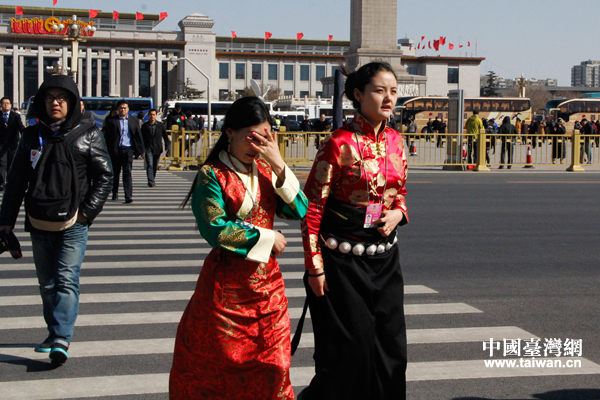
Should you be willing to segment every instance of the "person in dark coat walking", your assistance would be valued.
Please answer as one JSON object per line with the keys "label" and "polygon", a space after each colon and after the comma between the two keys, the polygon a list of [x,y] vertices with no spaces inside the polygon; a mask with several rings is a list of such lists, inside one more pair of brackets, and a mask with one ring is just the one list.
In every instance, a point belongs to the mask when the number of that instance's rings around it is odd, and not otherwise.
{"label": "person in dark coat walking", "polygon": [[[48,354],[53,363],[57,365],[63,364],[69,357],[68,351],[78,313],[80,289],[79,276],[86,249],[89,227],[101,211],[112,187],[113,172],[103,136],[95,125],[81,124],[81,112],[79,91],[72,78],[64,75],[52,75],[42,83],[33,101],[39,123],[24,130],[15,155],[13,166],[9,171],[6,189],[0,209],[0,230],[8,233],[13,230],[24,198],[40,189],[40,183],[59,192],[59,183],[43,174],[41,180],[35,179],[41,165],[31,159],[37,154],[41,163],[45,163],[40,153],[52,154],[52,142],[69,141],[67,150],[71,154],[77,178],[78,195],[75,199],[79,210],[69,221],[42,221],[31,216],[30,202],[25,201],[25,231],[30,233],[33,257],[43,308],[43,315],[48,331],[48,336],[34,351]],[[68,193],[70,199],[77,194]],[[36,209],[43,206],[35,202]]]}
{"label": "person in dark coat walking", "polygon": [[164,124],[161,122],[157,121],[157,110],[151,109],[148,114],[149,120],[142,125],[141,131],[145,148],[145,165],[147,173],[148,185],[150,187],[156,186],[155,182],[155,178],[158,167],[159,160],[163,150],[162,145],[164,141],[164,148],[168,150],[170,143]]}
{"label": "person in dark coat walking", "polygon": [[[511,124],[509,116],[505,116],[503,120],[502,125],[499,127],[498,134],[502,134],[501,139],[502,144],[501,151],[501,159],[499,169],[504,169],[505,160],[507,160],[507,169],[511,169],[513,163],[514,151],[516,136],[511,136],[517,134],[516,128]],[[505,157],[508,151],[508,158]]]}
{"label": "person in dark coat walking", "polygon": [[7,172],[10,167],[16,151],[20,136],[20,133],[25,129],[21,117],[18,113],[11,111],[12,106],[11,99],[4,97],[0,100],[3,120],[0,124],[0,191],[3,191],[6,183]]}
{"label": "person in dark coat walking", "polygon": [[122,100],[117,103],[118,116],[107,118],[104,129],[104,133],[108,150],[111,158],[114,174],[114,178],[112,194],[112,200],[118,200],[118,192],[121,169],[123,172],[123,185],[125,197],[125,203],[130,203],[133,201],[132,196],[132,167],[134,155],[139,155],[144,157],[144,144],[139,123],[138,118],[132,115],[128,115],[129,109],[129,105],[126,100]]}
{"label": "person in dark coat walking", "polygon": [[167,115],[166,122],[166,130],[172,130],[173,125],[178,125],[179,129],[184,128],[185,115],[182,111],[180,103],[176,103],[174,109]]}

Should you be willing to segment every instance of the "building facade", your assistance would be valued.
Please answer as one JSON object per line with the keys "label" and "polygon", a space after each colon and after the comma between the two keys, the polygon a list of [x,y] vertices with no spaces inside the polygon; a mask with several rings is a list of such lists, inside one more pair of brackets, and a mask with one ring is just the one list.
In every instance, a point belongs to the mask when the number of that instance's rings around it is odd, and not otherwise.
{"label": "building facade", "polygon": [[583,61],[580,65],[572,66],[571,77],[571,86],[578,87],[600,87],[600,61],[589,60],[587,61]]}
{"label": "building facade", "polygon": [[[327,88],[322,82],[333,76],[339,65],[346,62],[346,56],[350,50],[350,41],[305,40],[217,37],[213,30],[215,21],[199,13],[189,15],[179,22],[180,31],[159,31],[160,15],[145,14],[143,20],[137,20],[135,14],[120,14],[118,19],[113,19],[113,12],[99,12],[96,17],[89,19],[89,10],[73,9],[23,7],[23,16],[15,16],[15,6],[0,6],[0,95],[12,98],[15,104],[20,104],[32,97],[49,73],[46,67],[72,65],[73,50],[72,41],[65,39],[66,29],[54,29],[61,23],[66,26],[73,23],[72,16],[76,15],[82,31],[76,55],[77,83],[83,96],[152,97],[157,106],[181,93],[181,85],[189,81],[195,89],[203,91],[209,90],[212,100],[233,98],[249,88],[251,79],[256,80],[265,91],[268,86],[279,94],[297,97],[330,97]],[[415,80],[414,86],[404,75],[401,94],[424,95],[446,95],[451,89],[464,89],[466,97],[479,94],[479,67],[483,58],[463,57],[417,57],[414,52],[414,41],[405,38],[398,41],[397,48],[403,55],[400,63]],[[84,29],[89,26],[96,27],[95,32]]]}

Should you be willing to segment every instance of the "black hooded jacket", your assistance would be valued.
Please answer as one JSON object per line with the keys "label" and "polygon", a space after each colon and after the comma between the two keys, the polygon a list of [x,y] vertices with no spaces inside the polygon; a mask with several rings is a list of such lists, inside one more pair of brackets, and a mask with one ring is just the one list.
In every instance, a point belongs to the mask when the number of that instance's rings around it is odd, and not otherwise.
{"label": "black hooded jacket", "polygon": [[[79,91],[72,78],[64,75],[53,75],[42,83],[34,99],[34,107],[40,123],[24,130],[15,155],[12,166],[7,177],[7,182],[0,210],[0,226],[6,225],[14,228],[20,207],[23,200],[34,171],[31,160],[31,150],[40,148],[40,135],[44,140],[54,135],[49,125],[52,121],[47,113],[44,98],[48,89],[55,88],[64,89],[70,93],[69,110],[65,119],[60,126],[59,134],[66,138],[76,127],[79,133],[76,140],[71,142],[69,146],[76,164],[79,178],[79,211],[91,224],[102,209],[107,198],[112,189],[113,181],[113,172],[104,137],[95,124],[81,124],[81,115]],[[25,223],[25,230],[29,231],[33,229],[27,217]]]}
{"label": "black hooded jacket", "polygon": [[[516,136],[517,132],[515,126],[511,124],[511,120],[510,117],[506,116],[503,120],[502,124],[498,130],[498,134],[505,134],[510,135],[515,134]],[[516,137],[514,136],[502,136],[501,138],[503,145],[507,140],[511,141],[515,141]]]}

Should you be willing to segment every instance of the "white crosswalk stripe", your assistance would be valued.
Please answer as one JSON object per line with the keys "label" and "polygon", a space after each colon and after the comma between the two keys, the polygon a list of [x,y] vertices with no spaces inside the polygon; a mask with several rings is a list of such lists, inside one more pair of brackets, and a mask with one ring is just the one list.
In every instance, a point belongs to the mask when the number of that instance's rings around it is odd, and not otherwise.
{"label": "white crosswalk stripe", "polygon": [[[176,173],[158,171],[156,188],[148,188],[141,162],[136,161],[134,168],[134,203],[125,205],[122,200],[107,202],[102,213],[90,230],[86,259],[82,267],[80,309],[74,341],[69,350],[71,358],[65,368],[74,368],[67,378],[55,378],[38,371],[39,380],[27,379],[17,368],[25,363],[46,362],[47,354],[33,352],[33,348],[44,336],[45,330],[29,235],[22,232],[23,210],[18,220],[17,236],[21,242],[25,258],[16,262],[3,255],[0,271],[0,331],[3,338],[0,350],[0,399],[60,399],[136,395],[165,394],[168,390],[168,375],[174,344],[174,332],[188,300],[191,296],[205,257],[211,249],[198,232],[192,211],[178,209],[192,182]],[[581,374],[600,374],[600,366],[584,358],[568,358],[581,361],[582,368],[485,368],[485,354],[481,352],[479,359],[427,360],[410,360],[406,376],[408,382],[462,379],[482,379]],[[452,346],[463,343],[481,351],[483,341],[493,338],[539,338],[534,334],[515,326],[472,326],[452,327],[435,324],[425,328],[412,328],[407,330],[408,345]],[[424,321],[431,317],[444,321],[454,315],[470,315],[471,321],[476,321],[484,315],[483,311],[469,304],[439,300],[441,293],[425,285],[405,285],[405,312],[408,320]],[[286,285],[290,317],[294,326],[301,313],[305,292],[301,281],[303,277],[303,252],[298,224],[278,220],[274,226],[285,235],[289,244],[284,255],[278,259]],[[298,389],[308,384],[314,373],[314,367],[309,356],[302,362],[295,356],[292,360],[291,377],[294,387]],[[112,370],[132,357],[147,357],[150,362],[144,373],[131,373],[130,369]],[[307,321],[298,351],[310,354],[314,345],[311,324]],[[89,339],[84,334],[100,330],[111,337]],[[94,369],[95,364],[109,363],[108,356],[113,364],[100,372]]]}

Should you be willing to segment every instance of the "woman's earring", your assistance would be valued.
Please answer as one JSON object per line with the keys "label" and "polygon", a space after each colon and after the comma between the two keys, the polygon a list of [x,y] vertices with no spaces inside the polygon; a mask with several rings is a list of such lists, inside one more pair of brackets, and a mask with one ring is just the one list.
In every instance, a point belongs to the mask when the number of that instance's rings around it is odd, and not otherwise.
{"label": "woman's earring", "polygon": [[231,148],[231,140],[232,139],[228,138],[228,144],[227,151],[230,152]]}

